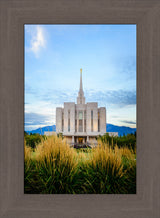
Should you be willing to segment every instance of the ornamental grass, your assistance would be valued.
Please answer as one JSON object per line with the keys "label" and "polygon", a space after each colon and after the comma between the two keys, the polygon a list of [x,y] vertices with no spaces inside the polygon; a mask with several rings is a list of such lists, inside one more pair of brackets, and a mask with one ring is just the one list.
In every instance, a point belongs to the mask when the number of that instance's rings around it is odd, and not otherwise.
{"label": "ornamental grass", "polygon": [[25,193],[66,194],[86,194],[84,193],[93,194],[109,194],[114,193],[119,194],[136,193],[136,165],[135,154],[130,148],[118,148],[118,146],[114,146],[98,141],[98,146],[92,149],[78,151],[67,144],[66,141],[55,136],[51,136],[44,140],[33,150],[25,145],[25,180],[24,189]]}

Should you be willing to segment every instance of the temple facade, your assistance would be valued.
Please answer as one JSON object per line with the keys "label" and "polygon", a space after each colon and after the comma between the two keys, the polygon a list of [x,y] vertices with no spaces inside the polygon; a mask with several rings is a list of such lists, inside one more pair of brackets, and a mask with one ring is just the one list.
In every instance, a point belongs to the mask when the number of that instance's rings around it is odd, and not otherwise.
{"label": "temple facade", "polygon": [[77,99],[77,103],[71,102],[64,102],[64,107],[57,107],[56,110],[56,133],[62,133],[63,135],[66,139],[68,143],[73,144],[84,144],[82,143],[96,144],[97,142],[96,138],[98,135],[102,135],[106,133],[106,108],[104,107],[98,107],[98,103],[96,102],[90,102],[86,103],[83,89],[82,80],[82,69],[80,69],[80,86]]}

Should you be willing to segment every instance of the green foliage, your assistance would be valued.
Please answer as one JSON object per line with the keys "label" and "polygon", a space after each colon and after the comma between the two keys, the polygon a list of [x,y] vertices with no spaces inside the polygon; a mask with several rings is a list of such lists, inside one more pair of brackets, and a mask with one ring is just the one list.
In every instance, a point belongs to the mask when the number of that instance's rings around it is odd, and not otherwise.
{"label": "green foliage", "polygon": [[95,166],[91,165],[90,165],[86,168],[84,164],[81,170],[81,176],[83,179],[82,187],[83,193],[92,194],[92,193],[97,194],[121,194],[129,192],[127,190],[126,175],[120,176],[119,177],[118,170],[117,168],[114,172],[114,174],[112,174],[113,165],[108,161],[106,165],[104,166],[98,164],[98,162]]}
{"label": "green foliage", "polygon": [[127,186],[127,190],[126,194],[136,194],[136,161],[128,159],[129,158],[123,157],[123,163],[124,169],[126,173],[126,178],[125,178]]}
{"label": "green foliage", "polygon": [[24,165],[24,188],[25,186],[24,190],[25,194],[38,194],[39,192],[39,187],[37,181],[38,181],[37,178],[36,161],[31,159],[28,161],[25,160]]}
{"label": "green foliage", "polygon": [[37,173],[36,172],[38,184],[37,187],[39,187],[39,193],[52,194],[62,194],[69,193],[67,194],[74,193],[74,183],[76,182],[76,178],[77,172],[76,174],[77,169],[76,168],[72,169],[72,168],[67,162],[62,164],[59,159],[49,162],[45,159],[44,162],[42,162],[40,161],[37,165],[37,169],[36,167]]}
{"label": "green foliage", "polygon": [[109,145],[114,147],[116,144],[119,148],[121,147],[125,147],[132,148],[132,150],[135,150],[136,148],[136,131],[133,135],[133,133],[125,135],[118,137],[119,136],[113,137],[115,136],[109,136],[109,134],[108,133],[104,134],[106,135],[100,136],[97,138],[99,139],[104,143],[108,143]]}
{"label": "green foliage", "polygon": [[24,132],[24,136],[27,136],[28,134],[25,130]]}
{"label": "green foliage", "polygon": [[38,143],[39,144],[44,138],[45,140],[45,136],[44,136],[37,134],[32,134],[32,132],[29,136],[27,133],[24,133],[25,141],[26,141],[26,145],[29,146],[34,149]]}
{"label": "green foliage", "polygon": [[58,138],[62,138],[63,139],[64,138],[63,133],[58,133],[57,136]]}
{"label": "green foliage", "polygon": [[129,149],[127,147],[121,148],[114,146],[114,148],[110,147],[106,144],[102,144],[98,147],[93,149],[82,149],[76,150],[64,144],[61,138],[53,138],[49,137],[35,148],[33,159],[33,152],[31,148],[25,145],[24,182],[24,192],[32,194],[34,193],[47,194],[96,194],[136,194],[136,165],[135,154]]}
{"label": "green foliage", "polygon": [[76,150],[78,154],[79,153],[81,152],[86,153],[90,153],[91,152],[91,148],[89,147],[85,148],[80,148]]}

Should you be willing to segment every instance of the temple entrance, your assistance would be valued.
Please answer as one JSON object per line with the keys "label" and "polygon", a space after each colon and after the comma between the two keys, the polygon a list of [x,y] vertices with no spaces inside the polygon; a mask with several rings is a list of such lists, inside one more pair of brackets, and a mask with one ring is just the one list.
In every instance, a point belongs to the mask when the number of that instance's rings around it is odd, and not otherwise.
{"label": "temple entrance", "polygon": [[78,137],[78,143],[81,144],[83,143],[83,138],[82,137]]}

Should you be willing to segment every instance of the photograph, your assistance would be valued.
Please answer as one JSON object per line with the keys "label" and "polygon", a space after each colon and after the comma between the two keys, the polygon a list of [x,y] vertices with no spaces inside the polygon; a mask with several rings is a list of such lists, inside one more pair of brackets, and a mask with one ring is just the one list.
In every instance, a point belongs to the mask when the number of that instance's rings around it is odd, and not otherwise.
{"label": "photograph", "polygon": [[137,94],[137,68],[136,70],[137,51],[136,24],[25,24],[24,27],[24,194],[136,194],[136,148]]}

